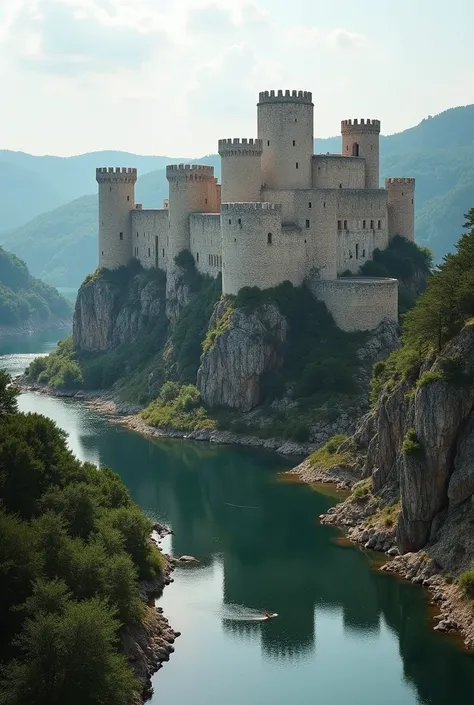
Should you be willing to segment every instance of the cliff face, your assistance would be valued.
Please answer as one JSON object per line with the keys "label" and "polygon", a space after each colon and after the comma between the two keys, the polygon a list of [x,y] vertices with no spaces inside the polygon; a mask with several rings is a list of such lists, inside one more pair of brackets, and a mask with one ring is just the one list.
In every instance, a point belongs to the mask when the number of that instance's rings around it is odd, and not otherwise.
{"label": "cliff face", "polygon": [[[416,551],[439,540],[441,527],[452,525],[461,508],[463,513],[474,501],[474,325],[468,325],[445,348],[437,359],[427,360],[422,371],[426,381],[413,394],[407,382],[400,383],[392,392],[381,397],[375,410],[365,418],[354,439],[360,448],[368,445],[363,476],[371,477],[374,491],[379,494],[394,497],[399,493],[401,508],[397,529],[397,544],[401,553]],[[455,377],[447,378],[443,371],[443,360],[456,360],[459,366]],[[414,429],[415,446],[402,448],[409,429]],[[466,541],[462,531],[458,538],[462,545]],[[472,555],[474,547],[465,547],[465,551]]]}
{"label": "cliff face", "polygon": [[133,342],[148,325],[153,318],[157,318],[163,309],[163,296],[159,282],[153,281],[136,282],[134,286],[124,287],[103,277],[99,277],[84,283],[79,290],[74,313],[73,328],[73,340],[75,348],[85,351],[103,351],[111,349],[121,344]]}
{"label": "cliff face", "polygon": [[[276,369],[281,365],[282,360],[279,349],[286,339],[288,332],[288,323],[275,304],[268,303],[260,306],[250,314],[238,309],[231,312],[224,329],[216,336],[213,344],[203,356],[197,377],[197,386],[205,403],[210,406],[223,406],[245,412],[255,407],[260,401],[261,381],[264,374]],[[226,312],[228,304],[224,299],[216,305],[209,326],[210,331],[216,329]]]}

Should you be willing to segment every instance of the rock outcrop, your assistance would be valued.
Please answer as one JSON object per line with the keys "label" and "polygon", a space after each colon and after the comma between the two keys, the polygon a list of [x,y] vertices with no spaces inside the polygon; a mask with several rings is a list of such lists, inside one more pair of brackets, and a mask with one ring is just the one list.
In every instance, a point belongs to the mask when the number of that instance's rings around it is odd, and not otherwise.
{"label": "rock outcrop", "polygon": [[[213,344],[203,356],[197,377],[197,386],[205,403],[210,406],[223,406],[242,411],[249,411],[260,403],[262,376],[278,368],[282,361],[280,350],[288,335],[288,323],[275,304],[267,303],[248,313],[241,309],[234,310],[230,315],[225,329],[217,335]],[[229,304],[224,298],[216,305],[208,328],[213,331],[219,324]]]}
{"label": "rock outcrop", "polygon": [[[457,525],[456,516],[474,501],[474,325],[468,325],[446,346],[439,357],[426,360],[421,370],[422,378],[416,389],[413,381],[402,381],[390,391],[382,394],[374,410],[364,418],[353,439],[362,454],[361,477],[372,479],[372,491],[381,498],[388,497],[393,500],[399,497],[401,506],[396,535],[397,545],[400,553],[415,552],[440,540],[446,527]],[[415,435],[416,447],[403,449],[403,443],[410,428]],[[448,360],[454,361],[458,369],[453,376],[443,372],[443,364]]]}
{"label": "rock outcrop", "polygon": [[121,344],[133,342],[152,320],[157,318],[164,309],[163,294],[159,281],[143,281],[141,286],[137,278],[137,286],[122,286],[102,276],[85,281],[79,291],[74,312],[73,331],[73,342],[77,349],[87,351],[102,351],[109,350]]}

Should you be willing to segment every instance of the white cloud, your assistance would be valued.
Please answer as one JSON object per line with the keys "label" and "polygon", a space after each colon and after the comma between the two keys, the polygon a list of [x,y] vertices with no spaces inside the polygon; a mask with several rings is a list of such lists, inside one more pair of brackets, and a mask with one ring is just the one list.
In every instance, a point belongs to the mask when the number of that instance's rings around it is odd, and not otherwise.
{"label": "white cloud", "polygon": [[343,28],[337,28],[325,33],[317,27],[297,26],[289,28],[285,35],[285,40],[288,45],[302,50],[353,49],[360,49],[365,47],[367,43],[367,39],[365,35],[347,30]]}

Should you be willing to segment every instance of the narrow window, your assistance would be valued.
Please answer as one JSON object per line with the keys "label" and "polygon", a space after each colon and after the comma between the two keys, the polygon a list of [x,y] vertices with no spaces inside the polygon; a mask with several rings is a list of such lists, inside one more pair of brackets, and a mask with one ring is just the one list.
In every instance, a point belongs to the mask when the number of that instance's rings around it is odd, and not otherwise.
{"label": "narrow window", "polygon": [[120,232],[119,236],[121,241],[122,239],[123,241],[123,232]]}
{"label": "narrow window", "polygon": [[267,144],[267,146],[270,146],[270,142],[268,139]]}
{"label": "narrow window", "polygon": [[242,223],[241,218],[238,219],[238,224],[241,225]]}
{"label": "narrow window", "polygon": [[199,263],[199,253],[196,253],[196,262]]}
{"label": "narrow window", "polygon": [[232,222],[230,218],[228,222],[229,222],[229,225],[231,225],[231,221]]}
{"label": "narrow window", "polygon": [[297,123],[297,118],[295,118],[295,123]]}
{"label": "narrow window", "polygon": [[363,229],[367,228],[366,227],[366,220],[363,220]]}
{"label": "narrow window", "polygon": [[211,265],[211,256],[209,253],[208,258],[209,265]]}
{"label": "narrow window", "polygon": [[348,223],[347,225],[348,221],[346,220],[344,220],[344,229],[347,230],[348,228]]}
{"label": "narrow window", "polygon": [[340,189],[342,189],[342,183],[340,183],[339,186]]}
{"label": "narrow window", "polygon": [[362,251],[362,258],[365,258],[366,254],[365,254],[366,252],[364,248]]}
{"label": "narrow window", "polygon": [[137,230],[137,239],[139,236],[139,234]]}
{"label": "narrow window", "polygon": [[308,208],[312,208],[312,204],[310,201],[308,204]]}
{"label": "narrow window", "polygon": [[299,164],[300,163],[296,162],[296,169],[299,169]]}
{"label": "narrow window", "polygon": [[270,245],[272,244],[272,233],[268,233],[267,236],[267,244]]}
{"label": "narrow window", "polygon": [[326,206],[326,202],[323,202],[323,208],[327,207]]}
{"label": "narrow window", "polygon": [[208,204],[208,200],[206,197],[205,202],[206,206]]}
{"label": "narrow window", "polygon": [[127,201],[130,201],[130,196],[127,196]]}
{"label": "narrow window", "polygon": [[353,257],[352,253],[353,252],[349,251],[349,259],[352,259]]}
{"label": "narrow window", "polygon": [[359,244],[356,244],[356,259],[360,258],[359,257]]}
{"label": "narrow window", "polygon": [[310,220],[308,219],[306,219],[306,227],[307,229],[310,228]]}
{"label": "narrow window", "polygon": [[378,228],[380,231],[381,227],[381,220],[378,220]]}
{"label": "narrow window", "polygon": [[404,192],[403,191],[401,195],[404,196]]}
{"label": "narrow window", "polygon": [[103,250],[101,253],[102,257],[104,254]]}
{"label": "narrow window", "polygon": [[305,245],[307,242],[306,238],[304,241]]}
{"label": "narrow window", "polygon": [[163,247],[162,252],[162,256],[164,259],[165,255],[165,252]]}
{"label": "narrow window", "polygon": [[373,230],[374,228],[374,222],[372,219],[370,222],[370,229]]}
{"label": "narrow window", "polygon": [[112,191],[112,187],[110,185],[110,190],[109,188],[110,192]]}
{"label": "narrow window", "polygon": [[150,257],[151,256],[150,249],[149,247],[148,249],[148,257]]}
{"label": "narrow window", "polygon": [[146,238],[146,232],[144,232],[144,238]]}
{"label": "narrow window", "polygon": [[342,221],[340,220],[337,221],[337,226],[340,231],[342,228]]}
{"label": "narrow window", "polygon": [[359,145],[358,143],[354,143],[352,147],[352,156],[359,157]]}
{"label": "narrow window", "polygon": [[414,202],[413,197],[411,200],[411,203],[413,206]]}
{"label": "narrow window", "polygon": [[296,146],[296,142],[297,141],[293,140],[293,146]]}

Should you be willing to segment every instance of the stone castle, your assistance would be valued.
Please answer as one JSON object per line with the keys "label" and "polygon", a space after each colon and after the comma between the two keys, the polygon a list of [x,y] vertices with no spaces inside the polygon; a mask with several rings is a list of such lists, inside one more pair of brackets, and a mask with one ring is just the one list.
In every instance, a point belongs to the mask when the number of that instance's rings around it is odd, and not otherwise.
{"label": "stone castle", "polygon": [[314,154],[313,105],[311,92],[281,91],[260,92],[258,106],[258,139],[224,139],[219,141],[222,185],[218,184],[211,166],[189,164],[169,165],[166,170],[169,187],[169,198],[162,209],[147,210],[135,203],[134,190],[138,170],[127,168],[99,168],[96,172],[99,189],[99,266],[113,270],[137,258],[145,268],[154,267],[167,271],[167,293],[172,294],[177,272],[175,258],[183,249],[192,252],[198,272],[215,277],[221,272],[223,293],[236,295],[243,286],[270,288],[288,280],[295,285],[306,283],[317,297],[325,302],[339,327],[345,330],[372,330],[384,319],[397,320],[398,280],[355,277],[361,265],[372,258],[375,248],[384,249],[395,234],[414,241],[414,198],[415,180],[411,178],[386,179],[384,188],[379,188],[379,147],[380,121],[372,119],[342,120],[342,154]]}

